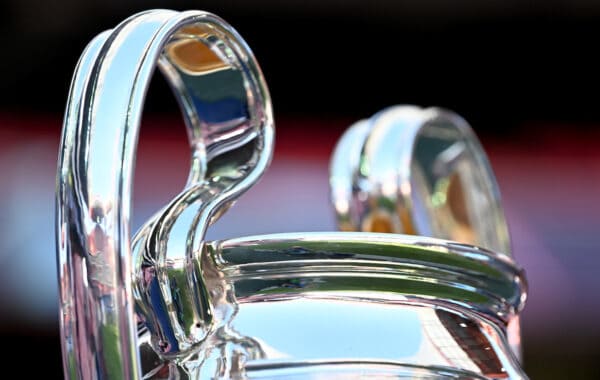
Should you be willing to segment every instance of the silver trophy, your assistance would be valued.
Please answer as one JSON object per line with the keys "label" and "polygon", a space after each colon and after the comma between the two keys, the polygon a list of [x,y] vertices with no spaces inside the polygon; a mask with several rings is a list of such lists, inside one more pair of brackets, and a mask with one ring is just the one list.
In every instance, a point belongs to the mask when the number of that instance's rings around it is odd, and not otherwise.
{"label": "silver trophy", "polygon": [[[525,303],[526,287],[524,273],[509,255],[509,239],[493,176],[485,155],[465,121],[443,110],[411,107],[391,108],[352,127],[340,142],[332,162],[332,198],[341,228],[357,232],[292,233],[206,241],[205,230],[260,178],[268,165],[273,151],[274,128],[269,92],[258,64],[245,42],[226,22],[207,12],[154,10],[132,16],[112,30],[100,34],[86,48],[75,71],[65,117],[58,175],[57,202],[57,247],[59,259],[61,327],[65,378],[113,379],[404,378],[526,379],[518,360],[519,341],[518,314]],[[191,150],[191,169],[184,189],[134,233],[130,229],[131,187],[138,132],[145,95],[152,74],[157,65],[170,84],[184,114]]]}

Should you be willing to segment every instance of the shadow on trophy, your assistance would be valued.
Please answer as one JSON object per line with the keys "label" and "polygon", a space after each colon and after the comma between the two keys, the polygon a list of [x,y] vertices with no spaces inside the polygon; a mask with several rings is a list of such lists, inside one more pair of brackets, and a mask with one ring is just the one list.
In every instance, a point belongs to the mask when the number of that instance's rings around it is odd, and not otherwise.
{"label": "shadow on trophy", "polygon": [[[41,365],[27,369],[28,375],[74,379],[474,379],[593,378],[597,356],[595,322],[600,310],[591,293],[600,288],[595,271],[597,170],[600,157],[593,144],[599,116],[590,99],[575,91],[575,82],[593,84],[592,62],[584,46],[597,26],[582,5],[565,5],[568,14],[543,22],[537,16],[555,13],[557,5],[539,5],[531,12],[465,3],[445,16],[447,5],[393,5],[327,4],[289,8],[266,1],[250,5],[206,6],[204,10],[145,9],[113,4],[101,9],[64,2],[56,6],[60,16],[45,25],[29,22],[30,4],[5,6],[16,41],[8,41],[6,90],[0,104],[3,222],[0,331],[12,343],[8,360],[23,369],[24,354]],[[54,95],[40,100],[41,89]],[[11,61],[10,56],[37,58]]]}

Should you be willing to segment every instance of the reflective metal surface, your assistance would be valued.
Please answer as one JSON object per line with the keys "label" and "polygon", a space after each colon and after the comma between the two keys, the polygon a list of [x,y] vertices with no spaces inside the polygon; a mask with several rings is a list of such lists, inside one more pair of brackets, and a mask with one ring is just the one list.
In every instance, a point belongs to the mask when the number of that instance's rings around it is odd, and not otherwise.
{"label": "reflective metal surface", "polygon": [[[152,311],[139,305],[139,315],[154,333],[155,348],[165,354],[184,351],[203,338],[211,316],[195,278],[169,279],[166,267],[155,270],[155,263],[168,261],[170,267],[181,268],[192,264],[193,253],[202,247],[204,229],[237,195],[249,187],[263,171],[270,159],[273,136],[273,126],[269,95],[261,73],[249,49],[238,34],[222,20],[211,14],[196,11],[182,12],[156,10],[138,14],[95,38],[86,49],[75,71],[65,118],[58,174],[57,225],[59,261],[61,322],[65,375],[70,378],[141,378],[137,342],[137,321],[134,315],[134,290],[139,300],[155,300]],[[189,135],[192,157],[191,171],[185,190],[150,221],[134,240],[144,253],[135,259],[145,270],[136,290],[132,288],[133,261],[130,234],[131,184],[138,131],[145,95],[152,73],[157,64],[173,88],[184,115]],[[187,320],[183,323],[174,315],[171,294],[177,287]]]}
{"label": "reflective metal surface", "polygon": [[[208,243],[198,255],[213,312],[212,324],[202,348],[192,353],[178,366],[162,362],[150,348],[143,348],[145,372],[157,374],[155,378],[167,378],[177,373],[194,378],[210,378],[216,375],[225,378],[329,378],[333,376],[356,378],[369,375],[386,376],[392,378],[506,378],[517,379],[525,377],[507,345],[504,328],[506,320],[522,309],[526,289],[522,272],[507,256],[465,245],[422,237],[368,233],[298,233],[249,237]],[[185,277],[182,268],[179,273],[172,272],[173,277]]]}
{"label": "reflective metal surface", "polygon": [[370,231],[415,234],[459,241],[487,248],[494,251],[510,254],[510,241],[496,181],[486,155],[467,122],[459,116],[449,111],[437,108],[421,108],[413,106],[395,106],[383,110],[367,120],[362,120],[351,126],[338,143],[331,162],[331,193],[340,228],[347,231]]}
{"label": "reflective metal surface", "polygon": [[[453,112],[437,108],[422,108],[414,106],[394,106],[383,110],[367,120],[360,120],[346,131],[336,146],[331,162],[331,195],[340,229],[346,231],[405,233],[442,238],[475,245],[511,255],[510,237],[501,202],[497,182],[484,150],[467,122]],[[509,342],[518,358],[522,354],[519,316],[515,315],[508,325]]]}
{"label": "reflective metal surface", "polygon": [[[138,14],[94,39],[85,51],[76,70],[67,107],[58,174],[57,224],[64,368],[66,378],[102,379],[259,378],[360,378],[368,376],[391,378],[526,378],[506,341],[506,325],[523,307],[527,290],[523,273],[509,256],[464,244],[416,236],[369,233],[304,233],[260,236],[208,242],[204,232],[266,169],[273,150],[273,125],[269,95],[260,69],[241,37],[223,21],[209,13],[158,10]],[[131,187],[138,131],[146,89],[157,64],[174,90],[186,122],[191,148],[191,170],[185,189],[155,214],[132,238],[130,229]]]}

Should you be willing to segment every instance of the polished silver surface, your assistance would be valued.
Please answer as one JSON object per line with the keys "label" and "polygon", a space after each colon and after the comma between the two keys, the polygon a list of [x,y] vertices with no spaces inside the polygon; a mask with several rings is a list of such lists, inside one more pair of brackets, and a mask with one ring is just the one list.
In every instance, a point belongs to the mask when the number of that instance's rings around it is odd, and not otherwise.
{"label": "polished silver surface", "polygon": [[[165,278],[157,291],[154,287],[158,278],[167,276],[165,265],[155,271],[155,263],[168,261],[168,266],[180,267],[192,264],[192,253],[201,247],[205,227],[238,195],[256,181],[270,160],[273,137],[273,125],[269,95],[260,70],[251,52],[239,35],[221,19],[208,13],[196,11],[180,12],[165,10],[154,10],[135,15],[94,39],[85,50],[75,71],[66,111],[59,164],[57,200],[57,227],[59,260],[61,325],[65,376],[69,378],[97,378],[128,379],[141,378],[137,338],[137,321],[134,314],[134,291],[140,300],[156,299],[152,311],[138,306],[140,318],[151,328],[156,349],[165,354],[186,350],[205,335],[204,321],[211,315],[193,278],[181,279],[176,285],[173,278]],[[131,186],[138,132],[146,90],[156,65],[160,68],[174,90],[187,126],[192,156],[192,165],[186,188],[147,224],[134,240],[143,246],[143,255],[135,258],[145,271],[137,289],[132,288],[133,261],[130,234]],[[183,324],[172,313],[170,290],[180,292],[187,319]],[[159,304],[169,311],[169,317],[163,314]]]}
{"label": "polished silver surface", "polygon": [[[259,236],[206,242],[205,231],[265,170],[272,155],[274,130],[270,100],[266,84],[254,57],[239,35],[218,17],[204,12],[156,10],[135,15],[91,42],[77,66],[67,106],[59,165],[57,197],[57,247],[59,258],[61,324],[65,377],[89,379],[164,379],[355,378],[374,377],[399,378],[526,379],[506,340],[506,324],[522,310],[527,295],[524,274],[510,256],[464,244],[418,236],[369,233],[303,233]],[[185,188],[146,222],[133,237],[130,228],[131,188],[140,118],[147,88],[155,66],[162,70],[179,101],[189,134],[192,167]]]}
{"label": "polished silver surface", "polygon": [[[207,243],[197,257],[204,274],[203,281],[213,312],[205,342],[181,361],[162,362],[148,344],[142,348],[145,373],[157,374],[153,378],[171,378],[177,375],[193,378],[361,378],[368,376],[391,378],[424,378],[521,379],[526,377],[506,343],[505,322],[523,308],[526,290],[523,273],[508,256],[462,244],[416,236],[369,233],[314,232],[247,237]],[[185,270],[180,269],[173,277],[183,277]]]}
{"label": "polished silver surface", "polygon": [[[442,238],[471,244],[511,255],[510,237],[500,198],[498,185],[486,154],[468,123],[453,112],[437,108],[422,108],[414,106],[394,106],[383,110],[367,120],[359,120],[347,130],[338,143],[332,156],[330,182],[332,199],[340,229],[350,231],[405,233]],[[520,318],[516,315],[509,321],[508,332],[510,344],[517,356],[521,357]]]}
{"label": "polished silver surface", "polygon": [[437,108],[423,108],[412,106],[395,106],[383,110],[367,120],[361,120],[350,127],[340,140],[334,152],[331,163],[331,196],[337,214],[339,227],[346,231],[366,231],[404,233],[435,237],[463,242],[510,254],[510,241],[496,181],[493,172],[483,149],[467,122],[459,116],[449,111]]}

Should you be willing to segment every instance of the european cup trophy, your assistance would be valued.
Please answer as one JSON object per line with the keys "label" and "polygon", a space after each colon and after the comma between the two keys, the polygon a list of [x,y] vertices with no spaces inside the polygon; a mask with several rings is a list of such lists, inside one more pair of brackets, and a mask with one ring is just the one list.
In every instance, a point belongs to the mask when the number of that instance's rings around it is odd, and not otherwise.
{"label": "european cup trophy", "polygon": [[[269,164],[274,145],[274,127],[270,97],[263,75],[249,47],[234,29],[217,16],[199,11],[153,10],[137,14],[93,39],[84,51],[74,73],[62,134],[57,191],[57,249],[59,257],[61,332],[65,378],[76,379],[205,379],[395,378],[526,379],[519,362],[520,348],[519,317],[527,295],[524,273],[511,257],[509,236],[492,170],[482,149],[467,122],[448,110],[407,106],[391,107],[352,126],[339,142],[331,162],[331,195],[341,232],[314,232],[255,236],[215,241],[205,240],[205,231],[247,190],[257,182]],[[186,124],[191,151],[191,168],[185,188],[135,232],[130,229],[132,181],[139,127],[146,91],[156,66],[167,79],[180,106]]]}

